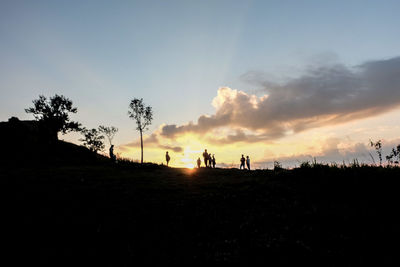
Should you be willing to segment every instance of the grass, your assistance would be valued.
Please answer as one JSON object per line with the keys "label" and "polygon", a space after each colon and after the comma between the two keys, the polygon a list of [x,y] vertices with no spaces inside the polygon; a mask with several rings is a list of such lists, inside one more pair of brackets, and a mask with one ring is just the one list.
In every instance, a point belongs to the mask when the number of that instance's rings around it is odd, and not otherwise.
{"label": "grass", "polygon": [[31,263],[56,266],[76,264],[126,266],[141,262],[146,264],[211,263],[318,264],[326,266],[346,265],[351,266],[370,263],[393,264],[398,262],[397,247],[390,245],[399,238],[400,222],[396,215],[400,198],[398,193],[400,169],[396,167],[372,167],[355,163],[350,166],[326,165],[314,162],[301,164],[300,168],[288,170],[277,164],[275,170],[242,171],[235,169],[176,169],[150,164],[143,166],[122,159],[117,165],[107,162],[82,164],[34,165],[17,168],[2,166],[0,174],[1,194],[4,198],[3,220],[11,236],[7,252],[17,262],[27,260]]}

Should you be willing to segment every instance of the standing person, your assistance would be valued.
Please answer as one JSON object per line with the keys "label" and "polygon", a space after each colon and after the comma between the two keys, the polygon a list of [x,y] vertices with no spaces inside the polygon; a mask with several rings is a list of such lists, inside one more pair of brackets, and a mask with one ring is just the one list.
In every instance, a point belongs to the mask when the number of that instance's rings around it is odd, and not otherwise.
{"label": "standing person", "polygon": [[215,168],[216,162],[215,155],[213,154],[212,158],[212,162],[213,168]]}
{"label": "standing person", "polygon": [[212,165],[212,157],[210,152],[208,155],[208,160],[209,166],[211,169]]}
{"label": "standing person", "polygon": [[208,156],[207,149],[205,149],[205,151],[203,153],[204,163],[206,168],[208,165]]}
{"label": "standing person", "polygon": [[114,161],[115,161],[115,156],[113,152],[114,152],[114,145],[111,145],[109,149],[109,155],[111,160]]}
{"label": "standing person", "polygon": [[170,155],[169,157],[168,150],[166,153],[166,157],[167,167],[168,167],[170,159]]}
{"label": "standing person", "polygon": [[241,163],[240,168],[241,170],[242,168],[242,166],[244,170],[245,168],[245,161],[246,161],[243,154],[242,155],[242,156],[240,160]]}
{"label": "standing person", "polygon": [[247,156],[246,163],[248,170],[250,170],[250,160],[249,156]]}
{"label": "standing person", "polygon": [[200,156],[197,160],[197,167],[200,168],[201,163]]}

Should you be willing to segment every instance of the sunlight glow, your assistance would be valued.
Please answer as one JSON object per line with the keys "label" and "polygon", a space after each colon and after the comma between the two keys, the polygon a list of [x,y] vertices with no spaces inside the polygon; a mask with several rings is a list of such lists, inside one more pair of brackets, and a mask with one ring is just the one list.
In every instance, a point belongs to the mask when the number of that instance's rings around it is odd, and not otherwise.
{"label": "sunlight glow", "polygon": [[184,167],[191,169],[192,169],[196,166],[194,164],[190,163],[188,164]]}

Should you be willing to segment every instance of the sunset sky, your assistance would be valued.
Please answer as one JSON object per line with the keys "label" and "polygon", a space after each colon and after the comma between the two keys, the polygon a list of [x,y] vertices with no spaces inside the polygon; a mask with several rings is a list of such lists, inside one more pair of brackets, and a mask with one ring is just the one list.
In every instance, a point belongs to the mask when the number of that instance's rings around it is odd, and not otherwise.
{"label": "sunset sky", "polygon": [[[88,1],[8,1],[0,0],[0,121],[5,121],[13,115],[23,120],[34,119],[23,111],[41,94],[48,96],[60,93],[71,99],[79,112],[71,117],[90,129],[101,125],[114,126],[120,129],[114,140],[115,150],[120,156],[140,160],[139,134],[134,123],[127,115],[130,100],[137,97],[153,108],[155,118],[144,139],[144,161],[160,163],[165,159],[165,150],[170,152],[172,166],[183,167],[192,165],[205,149],[215,155],[218,167],[238,167],[241,154],[249,155],[255,168],[271,168],[275,159],[287,166],[294,166],[313,157],[322,162],[350,162],[356,158],[361,162],[372,163],[371,155],[379,160],[369,146],[369,140],[383,140],[385,154],[400,141],[400,1],[294,1]],[[59,138],[79,144],[80,134],[67,134]]]}

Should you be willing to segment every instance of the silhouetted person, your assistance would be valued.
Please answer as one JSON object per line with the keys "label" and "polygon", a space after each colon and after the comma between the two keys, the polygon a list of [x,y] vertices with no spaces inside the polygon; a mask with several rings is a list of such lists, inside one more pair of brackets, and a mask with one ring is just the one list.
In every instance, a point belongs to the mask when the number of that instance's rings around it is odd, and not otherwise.
{"label": "silhouetted person", "polygon": [[200,168],[201,163],[200,156],[197,161],[197,167]]}
{"label": "silhouetted person", "polygon": [[167,166],[168,166],[170,159],[170,157],[167,150],[166,154],[166,158]]}
{"label": "silhouetted person", "polygon": [[216,160],[214,154],[213,154],[212,158],[212,162],[213,168],[215,168],[216,162]]}
{"label": "silhouetted person", "polygon": [[109,155],[111,160],[114,161],[116,160],[116,158],[114,154],[114,145],[111,145],[109,149]]}
{"label": "silhouetted person", "polygon": [[212,166],[212,157],[210,152],[208,155],[208,162],[210,169]]}
{"label": "silhouetted person", "polygon": [[250,169],[250,160],[249,156],[247,156],[246,160],[246,164],[249,171]]}
{"label": "silhouetted person", "polygon": [[246,160],[243,154],[242,155],[242,156],[240,160],[241,163],[240,168],[241,170],[242,168],[242,166],[244,170],[245,168],[245,162]]}
{"label": "silhouetted person", "polygon": [[205,149],[205,151],[203,153],[204,163],[207,168],[208,165],[208,156],[207,149]]}

